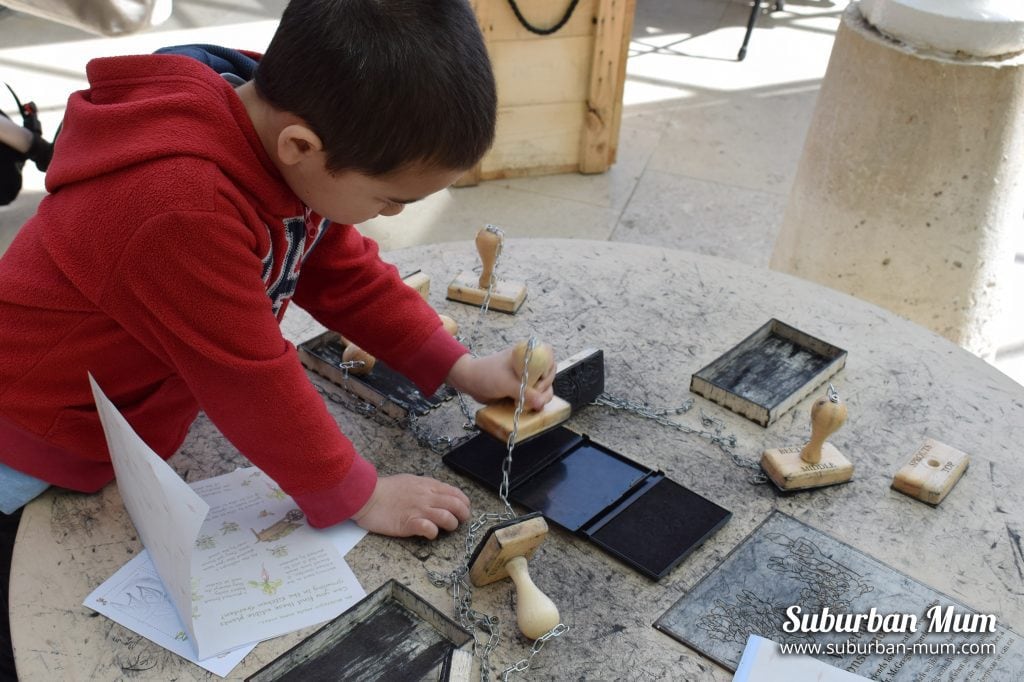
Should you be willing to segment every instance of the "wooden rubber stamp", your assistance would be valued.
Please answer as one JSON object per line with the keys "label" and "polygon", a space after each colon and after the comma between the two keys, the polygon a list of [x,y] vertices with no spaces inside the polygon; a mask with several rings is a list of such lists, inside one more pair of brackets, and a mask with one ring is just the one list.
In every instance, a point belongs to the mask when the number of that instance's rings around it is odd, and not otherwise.
{"label": "wooden rubber stamp", "polygon": [[526,298],[526,284],[519,282],[498,280],[495,273],[495,267],[503,246],[503,231],[494,225],[488,225],[477,233],[475,241],[482,265],[482,271],[478,277],[473,271],[462,271],[450,284],[447,291],[447,299],[478,306],[487,301],[489,309],[510,313],[516,313]]}
{"label": "wooden rubber stamp", "polygon": [[439,314],[442,325],[446,331],[453,336],[457,336],[459,328],[458,323],[454,319],[447,315],[443,314]]}
{"label": "wooden rubber stamp", "polygon": [[429,276],[419,270],[417,270],[403,277],[403,282],[418,292],[425,300],[429,300],[429,293],[431,280]]}
{"label": "wooden rubber stamp", "polygon": [[[405,419],[409,414],[424,415],[455,395],[454,390],[444,384],[432,395],[425,397],[411,381],[351,341],[334,332],[328,331],[297,346],[299,359],[306,368],[320,375],[395,419]],[[458,325],[453,319],[445,315],[439,315],[442,326],[454,336],[458,330]]]}
{"label": "wooden rubber stamp", "polygon": [[353,363],[353,366],[347,367],[347,371],[351,374],[359,376],[364,376],[371,373],[376,363],[376,358],[369,353],[345,338],[341,336],[341,341],[344,345],[342,360],[343,363]]}
{"label": "wooden rubber stamp", "polygon": [[[519,443],[555,426],[568,419],[571,414],[571,406],[567,401],[555,395],[540,411],[534,411],[524,405],[519,415],[518,424],[514,424],[517,401],[509,398],[493,403],[477,411],[475,421],[480,428],[501,440],[507,441],[514,429]],[[551,348],[545,344],[536,344],[530,349],[530,342],[522,341],[513,349],[513,363],[516,368],[525,368],[527,385],[531,387],[535,385],[544,369],[550,364],[553,354]],[[519,371],[520,381],[523,377],[523,371]]]}
{"label": "wooden rubber stamp", "polygon": [[968,454],[927,437],[922,446],[894,476],[891,487],[907,495],[932,505],[937,505],[942,501],[968,468],[970,460]]}
{"label": "wooden rubber stamp", "polygon": [[540,511],[492,526],[476,549],[470,561],[469,576],[472,584],[480,587],[510,576],[515,585],[517,596],[517,621],[520,631],[529,639],[537,639],[556,627],[561,619],[556,605],[533,582],[529,574],[527,562],[546,538],[548,527]]}
{"label": "wooden rubber stamp", "polygon": [[852,478],[854,466],[838,449],[826,440],[846,422],[847,408],[830,383],[826,396],[814,402],[811,411],[812,432],[810,441],[802,447],[791,447],[765,450],[762,455],[761,466],[776,486],[783,490],[797,490],[820,487],[846,482]]}

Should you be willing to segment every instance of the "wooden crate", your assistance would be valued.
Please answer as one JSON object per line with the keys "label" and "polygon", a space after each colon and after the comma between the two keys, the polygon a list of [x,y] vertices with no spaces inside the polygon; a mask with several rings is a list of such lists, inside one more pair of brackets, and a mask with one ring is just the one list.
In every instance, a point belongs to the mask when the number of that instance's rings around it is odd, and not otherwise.
{"label": "wooden crate", "polygon": [[[481,180],[569,172],[604,173],[616,159],[626,62],[636,0],[580,0],[567,23],[551,35],[538,35],[527,30],[516,17],[508,0],[471,0],[482,29],[495,73],[499,97],[496,142],[479,164],[459,180],[458,185],[474,185]],[[570,0],[515,0],[522,14],[534,27],[547,28],[556,25],[568,8]]]}

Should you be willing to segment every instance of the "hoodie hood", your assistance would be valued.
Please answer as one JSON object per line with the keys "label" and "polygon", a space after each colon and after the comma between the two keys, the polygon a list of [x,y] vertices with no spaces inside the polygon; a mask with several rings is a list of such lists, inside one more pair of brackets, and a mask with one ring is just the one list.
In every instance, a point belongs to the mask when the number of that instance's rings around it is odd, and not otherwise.
{"label": "hoodie hood", "polygon": [[[46,176],[47,189],[53,194],[66,186],[167,157],[192,157],[215,163],[231,182],[262,198],[271,212],[285,211],[294,206],[294,197],[268,156],[242,102],[225,73],[236,83],[249,79],[257,61],[247,54],[222,48],[219,56],[204,45],[168,49],[159,54],[94,59],[86,66],[90,88],[73,94],[69,100],[52,162]],[[233,62],[224,55],[238,57]]]}

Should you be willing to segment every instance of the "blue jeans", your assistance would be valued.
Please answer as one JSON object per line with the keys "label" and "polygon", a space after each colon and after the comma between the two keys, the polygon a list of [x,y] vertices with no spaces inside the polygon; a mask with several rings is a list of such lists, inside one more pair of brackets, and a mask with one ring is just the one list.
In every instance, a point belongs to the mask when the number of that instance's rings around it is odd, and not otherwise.
{"label": "blue jeans", "polygon": [[39,479],[23,473],[0,463],[0,511],[4,514],[11,514],[22,507],[47,489],[49,484]]}

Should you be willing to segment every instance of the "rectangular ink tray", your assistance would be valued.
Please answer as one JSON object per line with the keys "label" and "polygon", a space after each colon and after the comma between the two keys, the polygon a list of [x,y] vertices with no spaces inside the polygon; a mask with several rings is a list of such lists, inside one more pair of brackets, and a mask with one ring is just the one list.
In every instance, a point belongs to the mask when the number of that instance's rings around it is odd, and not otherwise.
{"label": "rectangular ink tray", "polygon": [[[547,520],[590,541],[648,577],[659,580],[728,521],[732,513],[668,478],[661,472],[650,469],[582,435],[562,426],[515,446],[509,478],[509,500],[532,511],[542,512]],[[447,453],[443,459],[448,466],[497,492],[501,484],[506,444],[487,434],[480,434]]]}

